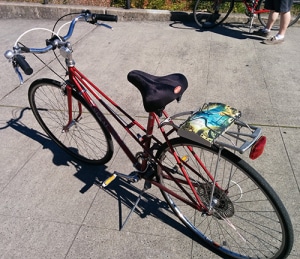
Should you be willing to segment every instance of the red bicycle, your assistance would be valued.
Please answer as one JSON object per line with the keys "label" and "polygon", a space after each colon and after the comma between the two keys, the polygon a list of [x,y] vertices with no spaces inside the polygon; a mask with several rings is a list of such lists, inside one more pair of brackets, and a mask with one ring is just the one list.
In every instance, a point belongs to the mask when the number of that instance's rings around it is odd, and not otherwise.
{"label": "red bicycle", "polygon": [[[240,121],[241,114],[238,110],[220,103],[209,103],[194,111],[183,112],[169,116],[164,108],[171,102],[180,99],[188,87],[187,79],[183,74],[177,73],[164,76],[158,76],[135,70],[128,73],[128,80],[140,91],[145,109],[148,114],[147,126],[144,126],[126,112],[76,68],[73,58],[72,44],[68,40],[72,35],[76,22],[83,20],[92,24],[109,26],[98,21],[116,21],[118,17],[102,14],[93,14],[88,11],[84,11],[76,16],[70,23],[68,33],[64,36],[54,32],[44,48],[29,48],[20,42],[20,36],[12,50],[6,51],[5,55],[12,63],[22,83],[22,77],[19,67],[28,75],[34,72],[21,53],[44,53],[58,49],[66,62],[66,77],[58,81],[46,78],[35,80],[29,87],[28,95],[31,108],[38,122],[53,141],[74,157],[87,163],[104,164],[113,157],[113,136],[133,164],[133,172],[126,174],[115,172],[101,184],[104,189],[118,176],[132,183],[145,179],[144,187],[130,213],[133,212],[144,192],[153,185],[159,188],[171,208],[185,226],[193,232],[195,240],[223,258],[285,258],[291,251],[293,244],[293,230],[289,216],[284,206],[275,192],[260,174],[235,153],[243,153],[250,149],[250,158],[255,159],[262,154],[266,139],[261,133],[261,129]],[[139,150],[133,152],[120,136],[103,111],[111,115],[139,146]]]}
{"label": "red bicycle", "polygon": [[[257,17],[261,24],[261,25],[265,26],[267,22],[270,10],[264,8],[265,4],[265,0],[205,0],[197,0],[193,11],[195,22],[202,28],[212,28],[224,22],[232,11],[236,11],[237,8],[239,13],[243,7],[245,13],[249,18],[248,20],[250,33],[252,28],[254,18]],[[289,26],[293,25],[299,20],[300,16],[300,0],[294,0],[291,10],[291,20]],[[273,29],[277,29],[279,26],[279,20],[274,23]]]}

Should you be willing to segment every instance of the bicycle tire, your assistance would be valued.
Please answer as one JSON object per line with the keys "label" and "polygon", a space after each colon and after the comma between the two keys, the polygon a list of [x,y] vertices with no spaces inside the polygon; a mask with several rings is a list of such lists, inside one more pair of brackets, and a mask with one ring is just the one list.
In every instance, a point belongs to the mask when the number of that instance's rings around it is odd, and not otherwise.
{"label": "bicycle tire", "polygon": [[[300,16],[300,0],[294,0],[290,11],[291,15],[291,19],[288,27],[293,26],[299,20]],[[260,22],[263,26],[266,26],[268,19],[269,13],[259,13],[258,16],[258,18]],[[278,18],[274,24],[272,29],[274,30],[278,30],[279,28],[280,22],[280,18]],[[264,9],[265,0],[261,0],[258,5],[258,10],[260,10]]]}
{"label": "bicycle tire", "polygon": [[198,26],[203,29],[208,28],[212,28],[224,22],[232,11],[233,9],[234,4],[234,0],[225,0],[221,1],[211,0],[197,0],[193,11],[194,19]]}
{"label": "bicycle tire", "polygon": [[73,115],[74,117],[78,109],[78,102],[82,103],[82,116],[77,120],[73,120],[73,125],[67,130],[63,130],[63,128],[68,122],[68,111],[67,96],[60,82],[50,79],[38,79],[31,84],[29,88],[28,95],[30,106],[37,121],[51,139],[70,155],[79,160],[86,163],[99,165],[107,163],[112,158],[113,152],[113,142],[110,134],[94,113],[86,102],[79,94],[72,90]]}
{"label": "bicycle tire", "polygon": [[[290,218],[284,206],[278,196],[262,176],[243,160],[231,152],[224,149],[219,160],[217,182],[220,187],[214,190],[214,201],[215,207],[212,214],[208,215],[183,202],[161,189],[162,194],[173,211],[179,218],[196,236],[200,244],[223,258],[285,258],[290,253],[293,243],[293,230]],[[186,146],[192,146],[194,151],[200,157],[206,168],[213,172],[219,149],[215,146],[207,147],[183,138],[174,138],[170,143],[185,164],[183,164],[203,203],[208,206],[209,202],[209,195],[212,191],[211,180],[196,161]],[[157,157],[163,166],[169,168],[173,176],[181,180],[179,185],[192,194],[190,187],[184,183],[184,178],[176,163],[173,155],[166,143],[158,150]],[[159,165],[158,170],[158,182],[181,196],[184,192],[175,184],[174,179],[168,179],[165,173]],[[192,173],[192,167],[198,174]]]}

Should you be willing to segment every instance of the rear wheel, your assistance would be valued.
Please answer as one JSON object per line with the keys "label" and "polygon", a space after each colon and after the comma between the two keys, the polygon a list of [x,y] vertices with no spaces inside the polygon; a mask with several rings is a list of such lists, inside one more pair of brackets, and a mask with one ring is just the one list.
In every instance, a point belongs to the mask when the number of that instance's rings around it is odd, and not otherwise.
{"label": "rear wheel", "polygon": [[[289,25],[289,27],[295,24],[299,20],[300,16],[300,0],[294,0],[290,11],[291,15],[291,19]],[[258,18],[260,22],[263,26],[266,26],[268,20],[269,12],[265,13],[262,13],[258,14]],[[261,0],[258,6],[258,10],[260,10],[264,9],[265,1],[266,0]],[[280,24],[280,18],[278,18],[275,22],[272,29],[278,29]]]}
{"label": "rear wheel", "polygon": [[72,111],[73,119],[70,125],[66,128],[69,118],[69,112],[66,92],[61,83],[50,79],[40,79],[33,82],[30,87],[28,92],[29,102],[34,115],[41,126],[51,139],[72,156],[84,162],[94,164],[103,164],[109,161],[113,154],[113,144],[111,136],[107,130],[91,110],[82,97],[74,91],[72,91]]}
{"label": "rear wheel", "polygon": [[200,28],[211,28],[216,26],[225,21],[225,20],[231,12],[233,8],[234,4],[234,0],[197,0],[193,11],[195,23],[196,22]]}
{"label": "rear wheel", "polygon": [[[162,194],[173,211],[188,228],[200,239],[199,241],[209,249],[223,258],[284,258],[290,253],[293,243],[293,234],[292,225],[288,213],[277,195],[267,182],[248,164],[228,150],[222,150],[220,160],[217,155],[219,150],[216,146],[209,147],[181,138],[171,140],[171,144],[181,160],[183,166],[187,172],[188,176],[201,200],[207,208],[211,206],[212,210],[209,214],[205,209],[197,210],[195,198],[193,202],[195,206],[188,205],[178,198],[162,190]],[[158,181],[163,185],[178,195],[189,200],[188,195],[195,197],[168,147],[165,143],[158,152],[158,157],[164,168],[158,167]],[[218,168],[215,179],[218,186],[213,187],[212,180],[215,170],[218,160]],[[210,178],[207,172],[211,173]]]}

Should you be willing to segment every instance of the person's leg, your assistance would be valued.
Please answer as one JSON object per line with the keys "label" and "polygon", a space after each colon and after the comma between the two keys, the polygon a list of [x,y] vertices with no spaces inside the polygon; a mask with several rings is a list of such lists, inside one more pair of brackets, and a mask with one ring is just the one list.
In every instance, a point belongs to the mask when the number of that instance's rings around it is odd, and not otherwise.
{"label": "person's leg", "polygon": [[[266,30],[270,31],[272,28],[279,15],[279,13],[274,11],[275,10],[271,10],[269,14],[267,23],[265,27]],[[282,19],[282,18],[283,17],[279,18]]]}
{"label": "person's leg", "polygon": [[287,29],[290,22],[291,16],[290,11],[282,13],[280,15],[280,27],[279,31],[277,35],[279,35],[283,37],[284,37]]}
{"label": "person's leg", "polygon": [[[271,45],[278,44],[284,42],[285,33],[286,33],[291,18],[290,11],[286,12],[281,12],[280,15],[280,27],[278,33],[274,36],[270,38],[263,41],[263,43]],[[270,24],[271,25],[272,25],[271,21]],[[271,18],[270,20],[272,20]]]}
{"label": "person's leg", "polygon": [[279,15],[279,13],[274,11],[275,10],[270,10],[269,17],[268,15],[268,20],[266,26],[258,30],[253,32],[252,34],[255,35],[264,37],[268,37],[273,26]]}

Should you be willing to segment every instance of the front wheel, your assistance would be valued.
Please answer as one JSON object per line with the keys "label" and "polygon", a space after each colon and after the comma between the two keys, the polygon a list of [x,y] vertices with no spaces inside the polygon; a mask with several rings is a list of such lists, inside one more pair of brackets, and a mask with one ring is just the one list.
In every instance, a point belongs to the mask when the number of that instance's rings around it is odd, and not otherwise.
{"label": "front wheel", "polygon": [[[239,157],[227,150],[222,150],[220,158],[218,158],[219,149],[215,146],[209,147],[181,138],[175,138],[170,143],[178,156],[197,194],[206,208],[197,209],[197,203],[189,185],[167,144],[163,145],[158,151],[157,156],[162,165],[158,169],[158,181],[168,189],[176,193],[177,197],[171,195],[166,190],[162,190],[162,194],[173,211],[186,226],[197,236],[200,243],[223,258],[285,258],[290,253],[293,243],[293,230],[289,216],[284,206],[275,192],[260,174]],[[191,200],[188,196],[193,197],[193,205],[185,203],[179,197]],[[207,214],[207,208],[211,206],[212,210]],[[214,187],[212,183],[215,177],[216,183]],[[216,171],[216,162],[219,163]]]}
{"label": "front wheel", "polygon": [[68,126],[69,118],[69,112],[66,91],[63,85],[57,81],[49,79],[40,79],[33,82],[30,87],[28,93],[29,102],[34,115],[41,126],[51,139],[63,149],[75,158],[87,163],[96,164],[103,164],[109,161],[113,154],[113,144],[111,136],[107,130],[92,111],[83,98],[72,89],[72,113],[73,119]]}
{"label": "front wheel", "polygon": [[[291,17],[290,24],[289,22],[289,27],[293,25],[299,20],[300,16],[300,0],[294,0],[290,11]],[[266,26],[268,20],[269,12],[265,13],[260,13],[258,14],[258,18],[260,22],[263,26]],[[260,10],[264,9],[265,4],[265,0],[261,0],[259,4],[258,5],[258,10]],[[278,18],[275,22],[272,29],[278,29],[280,24],[280,18]]]}
{"label": "front wheel", "polygon": [[200,28],[211,28],[216,26],[220,24],[225,21],[225,20],[231,12],[233,8],[234,4],[234,0],[197,0],[193,11],[194,19],[197,24]]}

